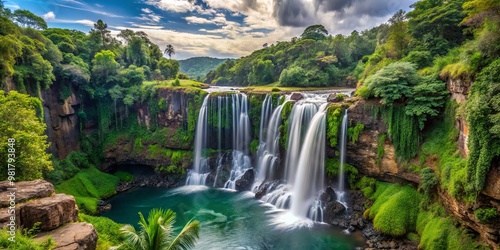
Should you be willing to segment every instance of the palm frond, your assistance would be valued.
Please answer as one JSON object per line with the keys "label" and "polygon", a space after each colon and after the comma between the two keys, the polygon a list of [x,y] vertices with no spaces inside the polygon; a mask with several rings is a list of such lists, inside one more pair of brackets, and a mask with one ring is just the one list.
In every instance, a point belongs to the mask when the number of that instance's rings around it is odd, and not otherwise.
{"label": "palm frond", "polygon": [[144,245],[144,242],[142,242],[140,234],[138,234],[133,226],[129,225],[124,225],[120,230],[124,237],[126,243],[136,249],[146,249]]}
{"label": "palm frond", "polygon": [[200,225],[198,221],[196,221],[190,220],[184,227],[167,249],[170,250],[179,250],[177,249],[187,250],[193,248],[196,242],[199,237],[199,233]]}

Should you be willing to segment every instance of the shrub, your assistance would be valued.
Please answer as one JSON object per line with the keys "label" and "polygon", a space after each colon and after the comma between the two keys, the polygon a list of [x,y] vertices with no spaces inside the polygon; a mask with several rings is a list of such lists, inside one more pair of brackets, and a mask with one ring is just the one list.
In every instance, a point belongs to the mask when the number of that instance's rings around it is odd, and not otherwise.
{"label": "shrub", "polygon": [[85,222],[90,223],[95,227],[98,234],[98,249],[109,249],[109,247],[114,246],[120,245],[124,242],[124,238],[120,232],[120,229],[123,225],[115,222],[109,218],[97,216],[93,216],[80,213],[79,216],[80,221],[84,221]]}
{"label": "shrub", "polygon": [[172,82],[172,86],[175,87],[177,87],[181,85],[180,82],[179,78],[177,78]]}
{"label": "shrub", "polygon": [[134,180],[134,175],[131,174],[131,173],[123,171],[117,171],[114,175],[120,179],[120,181],[129,182]]}
{"label": "shrub", "polygon": [[483,223],[487,223],[490,222],[498,217],[498,213],[496,209],[496,208],[491,207],[493,208],[479,208],[473,212],[476,219]]}
{"label": "shrub", "polygon": [[360,135],[364,129],[364,124],[360,123],[358,123],[353,127],[348,128],[348,137],[351,138],[351,143],[354,144],[358,141]]}

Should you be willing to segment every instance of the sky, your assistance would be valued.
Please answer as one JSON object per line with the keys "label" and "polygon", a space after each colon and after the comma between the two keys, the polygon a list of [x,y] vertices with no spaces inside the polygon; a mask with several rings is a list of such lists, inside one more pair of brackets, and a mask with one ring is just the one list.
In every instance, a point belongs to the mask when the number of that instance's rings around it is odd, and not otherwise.
{"label": "sky", "polygon": [[253,51],[262,48],[263,44],[272,44],[278,41],[287,41],[300,35],[307,26],[321,24],[332,34],[350,34],[353,30],[362,31],[386,22],[398,9],[410,10],[410,5],[416,0],[100,0],[6,0],[4,5],[11,9],[26,9],[44,18],[49,27],[66,28],[88,32],[98,19],[102,19],[115,36],[120,30],[129,29],[136,31],[143,31],[163,50],[167,44],[172,44],[176,52],[172,59],[184,59],[196,56],[207,56],[221,58],[237,58],[248,55]]}

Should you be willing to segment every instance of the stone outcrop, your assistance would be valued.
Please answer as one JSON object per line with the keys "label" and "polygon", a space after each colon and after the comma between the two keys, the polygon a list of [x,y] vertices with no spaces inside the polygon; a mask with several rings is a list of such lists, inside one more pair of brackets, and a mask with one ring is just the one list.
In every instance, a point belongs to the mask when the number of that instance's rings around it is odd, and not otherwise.
{"label": "stone outcrop", "polygon": [[303,93],[297,92],[293,92],[290,97],[290,100],[297,101],[302,100],[304,98],[302,94]]}
{"label": "stone outcrop", "polygon": [[95,250],[96,248],[98,235],[95,229],[91,224],[85,223],[71,223],[56,229],[52,231],[39,234],[35,239],[37,241],[44,241],[50,236],[54,242],[56,246],[53,250]]}
{"label": "stone outcrop", "polygon": [[447,88],[448,90],[451,94],[451,100],[456,100],[458,104],[459,103],[465,102],[467,98],[468,93],[469,93],[472,82],[459,79],[448,79],[447,82]]}
{"label": "stone outcrop", "polygon": [[[32,181],[18,182],[13,186],[9,185],[10,181],[4,181],[0,182],[0,197],[4,198],[8,196],[10,191],[9,192],[8,188],[13,188],[13,187],[17,189],[15,195],[16,203],[21,203],[25,202],[29,200],[42,198],[47,197],[53,194],[54,190],[54,186],[50,183],[46,181],[42,180],[36,180]],[[0,208],[8,207],[10,202],[6,199],[0,199]]]}
{"label": "stone outcrop", "polygon": [[41,222],[40,229],[45,231],[54,229],[66,223],[78,221],[78,211],[74,197],[66,194],[55,194],[55,195],[30,202],[27,203],[21,206],[20,211],[20,219],[21,225],[25,228],[30,228],[37,222]]}
{"label": "stone outcrop", "polygon": [[[465,226],[470,228],[479,233],[480,237],[486,242],[490,245],[494,247],[494,249],[498,249],[498,245],[500,241],[500,219],[497,218],[496,221],[491,222],[486,224],[480,222],[475,218],[474,213],[474,209],[478,207],[483,204],[487,206],[495,205],[488,200],[485,200],[480,197],[478,197],[475,204],[467,204],[464,202],[457,200],[452,197],[446,192],[440,189],[438,193],[447,211],[452,214],[456,217],[460,219],[460,223]],[[497,208],[500,204],[497,203]]]}
{"label": "stone outcrop", "polygon": [[[78,209],[74,197],[66,194],[54,194],[54,188],[52,184],[43,180],[16,182],[15,187],[16,202],[15,206],[6,205],[3,198],[0,210],[0,227],[3,228],[11,221],[11,217],[15,216],[15,223],[18,228],[32,228],[36,223],[40,223],[38,228],[43,232],[38,235],[36,239],[42,241],[51,235],[57,246],[55,249],[64,250],[92,250],[96,249],[97,239],[97,233],[92,225],[87,223],[73,223],[78,221]],[[12,192],[11,187],[7,181],[2,181],[0,184],[0,195],[7,198],[7,192]]]}
{"label": "stone outcrop", "polygon": [[62,92],[58,83],[54,83],[49,89],[42,92],[44,115],[45,122],[47,125],[47,130],[48,140],[51,144],[49,150],[52,154],[60,159],[64,158],[71,152],[79,149],[79,135],[80,131],[77,113],[80,103],[71,87],[69,96],[63,100],[61,100],[60,96]]}

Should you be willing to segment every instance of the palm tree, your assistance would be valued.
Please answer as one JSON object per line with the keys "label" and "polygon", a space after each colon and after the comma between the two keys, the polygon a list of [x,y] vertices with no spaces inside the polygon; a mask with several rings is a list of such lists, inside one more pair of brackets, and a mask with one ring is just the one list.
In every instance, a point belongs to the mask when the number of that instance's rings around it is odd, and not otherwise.
{"label": "palm tree", "polygon": [[175,52],[174,47],[170,44],[168,44],[165,49],[164,52],[164,54],[167,54],[171,60],[171,57],[174,53],[175,55]]}
{"label": "palm tree", "polygon": [[133,249],[142,250],[174,250],[181,249],[186,250],[194,247],[196,241],[199,237],[199,230],[200,226],[198,221],[190,220],[176,237],[174,234],[174,230],[173,226],[175,222],[176,215],[172,210],[156,209],[152,209],[148,214],[148,218],[147,222],[141,212],[139,212],[140,222],[139,220],[140,230],[138,233],[132,225],[126,225],[120,229],[125,238],[126,243],[130,245]]}

